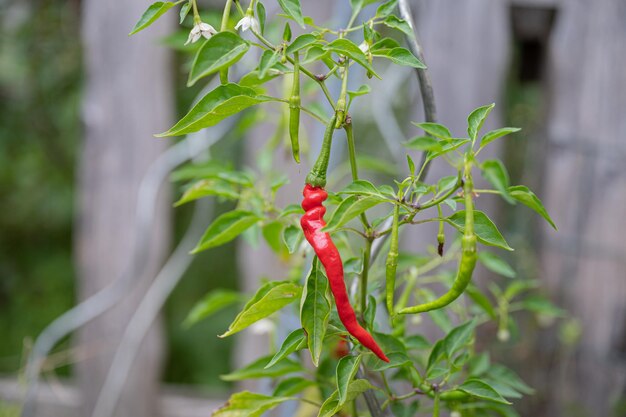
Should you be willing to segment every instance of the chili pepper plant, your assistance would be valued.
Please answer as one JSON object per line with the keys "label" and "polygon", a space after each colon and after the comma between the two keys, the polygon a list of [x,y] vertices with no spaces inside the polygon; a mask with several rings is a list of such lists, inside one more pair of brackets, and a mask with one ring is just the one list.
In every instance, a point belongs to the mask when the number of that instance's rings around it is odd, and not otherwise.
{"label": "chili pepper plant", "polygon": [[[283,13],[268,20],[263,1],[253,0],[248,4],[226,0],[219,25],[216,18],[204,18],[195,0],[151,4],[131,33],[143,30],[172,8],[179,7],[181,24],[188,32],[186,46],[192,56],[187,85],[206,84],[205,91],[184,117],[159,137],[185,136],[243,114],[247,121],[275,120],[276,133],[260,153],[266,157],[282,146],[291,152],[290,163],[307,165],[306,160],[314,161],[299,194],[290,196],[291,204],[280,207],[275,196],[289,180],[271,171],[268,161],[241,170],[215,160],[182,167],[175,176],[183,185],[179,205],[207,197],[233,201],[236,208],[214,219],[193,252],[204,251],[226,243],[243,234],[251,240],[264,240],[286,266],[283,278],[263,282],[220,337],[229,337],[263,320],[274,322],[271,353],[223,377],[227,382],[251,378],[272,378],[272,392],[237,392],[214,416],[258,416],[290,401],[302,407],[298,415],[438,416],[447,413],[457,416],[517,415],[510,404],[533,392],[513,370],[490,360],[489,344],[507,342],[511,334],[519,332],[511,313],[526,309],[535,312],[555,312],[555,307],[539,309],[525,298],[537,288],[535,280],[516,278],[514,269],[492,249],[513,250],[481,207],[480,194],[497,194],[510,204],[524,204],[555,226],[538,197],[524,185],[511,185],[506,169],[498,159],[483,159],[482,151],[494,141],[520,130],[508,127],[486,132],[482,128],[494,105],[480,106],[467,116],[467,132],[453,132],[431,119],[414,123],[424,134],[411,139],[397,138],[408,150],[423,152],[418,163],[407,153],[404,174],[384,183],[365,178],[358,167],[360,142],[356,136],[350,108],[370,91],[369,80],[379,78],[380,69],[388,65],[404,66],[416,71],[426,71],[425,63],[405,46],[416,41],[411,23],[397,16],[397,1],[350,0],[352,12],[348,20],[326,28],[303,14],[299,0],[277,0]],[[217,290],[207,295],[191,311],[187,323],[193,323],[243,299],[237,294]],[[401,232],[427,223],[437,224],[438,234],[422,238],[433,243],[422,254],[411,250],[411,245],[401,245]],[[338,130],[348,152],[340,156],[350,168],[349,180],[328,166]],[[303,136],[303,123],[320,124],[321,150],[314,156]],[[477,263],[506,278],[479,286],[471,282]],[[447,162],[450,174],[441,178],[427,178],[428,166],[437,159]],[[298,315],[301,326],[285,329],[280,315]],[[476,190],[474,177],[481,176],[491,187]],[[350,77],[365,82],[358,90],[348,90]],[[425,323],[434,323],[438,330],[424,335]],[[308,139],[318,145],[314,128],[308,128]],[[477,330],[483,339],[477,344]]]}

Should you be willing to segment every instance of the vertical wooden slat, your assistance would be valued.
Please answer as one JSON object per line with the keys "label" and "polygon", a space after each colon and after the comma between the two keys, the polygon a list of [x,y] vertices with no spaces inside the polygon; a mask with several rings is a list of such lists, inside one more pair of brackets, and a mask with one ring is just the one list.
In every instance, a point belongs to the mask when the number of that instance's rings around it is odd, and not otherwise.
{"label": "vertical wooden slat", "polygon": [[[80,297],[85,298],[119,278],[129,266],[137,240],[135,211],[139,184],[148,167],[168,145],[166,141],[155,139],[152,134],[168,127],[172,121],[172,107],[170,53],[156,41],[170,30],[169,23],[162,22],[140,34],[129,38],[127,34],[150,3],[142,0],[119,2],[88,0],[83,3],[83,36],[86,79],[84,105],[85,139],[80,167],[76,247]],[[85,416],[91,412],[124,329],[147,285],[159,267],[169,241],[169,223],[168,194],[165,190],[161,195],[156,206],[154,234],[150,242],[150,259],[147,267],[134,278],[139,285],[122,303],[81,330],[77,341],[89,351],[89,358],[76,367],[83,395]],[[132,370],[116,415],[139,417],[157,417],[155,398],[160,376],[160,367],[163,350],[161,330],[158,324],[147,337]]]}

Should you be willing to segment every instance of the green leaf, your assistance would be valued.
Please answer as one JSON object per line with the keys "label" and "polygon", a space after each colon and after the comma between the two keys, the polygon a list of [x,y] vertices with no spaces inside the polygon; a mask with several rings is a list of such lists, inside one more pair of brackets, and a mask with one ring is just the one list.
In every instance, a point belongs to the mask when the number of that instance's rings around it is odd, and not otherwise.
{"label": "green leaf", "polygon": [[483,374],[489,370],[490,366],[490,357],[488,352],[483,352],[473,357],[467,362],[468,367],[468,371],[469,375],[474,376],[478,376]]}
{"label": "green leaf", "polygon": [[299,0],[278,0],[279,5],[286,14],[292,18],[303,28],[305,27],[305,22],[303,17]]}
{"label": "green leaf", "polygon": [[442,146],[441,150],[437,150],[429,152],[427,159],[430,161],[444,154],[448,153],[457,149],[465,144],[470,142],[470,139],[458,138],[450,138],[452,139],[441,140],[440,142]]}
{"label": "green leaf", "polygon": [[176,3],[170,2],[166,2],[158,1],[149,6],[147,10],[143,14],[132,30],[129,34],[129,36],[135,34],[148,27],[152,24],[157,20],[170,9],[176,5]]}
{"label": "green leaf", "polygon": [[279,221],[272,221],[263,225],[262,230],[262,234],[269,247],[276,253],[280,255],[284,253],[284,248],[282,238],[282,233],[284,228],[284,224]]}
{"label": "green leaf", "polygon": [[478,252],[478,261],[480,262],[489,270],[505,277],[511,278],[515,278],[516,274],[515,270],[505,261],[493,253],[485,251]]}
{"label": "green leaf", "polygon": [[406,338],[405,342],[408,349],[415,350],[422,350],[429,349],[431,346],[430,342],[422,335],[415,334]]}
{"label": "green leaf", "polygon": [[374,323],[376,314],[377,305],[375,297],[370,294],[368,297],[368,301],[364,312],[363,313],[363,318],[366,324],[366,328],[371,329],[374,327]]}
{"label": "green leaf", "polygon": [[182,25],[192,6],[191,1],[189,1],[183,5],[180,10],[179,15],[179,23]]}
{"label": "green leaf", "polygon": [[232,240],[247,229],[261,220],[259,216],[249,211],[235,210],[221,215],[208,227],[200,241],[191,253],[193,254],[218,246],[222,245]]}
{"label": "green leaf", "polygon": [[383,18],[388,16],[393,13],[397,5],[398,0],[389,0],[378,7],[375,17],[378,18]]}
{"label": "green leaf", "polygon": [[274,365],[279,361],[283,359],[292,353],[304,348],[307,342],[305,333],[303,329],[299,328],[290,333],[283,342],[280,348],[265,367],[264,369],[270,368]]}
{"label": "green leaf", "polygon": [[262,285],[254,296],[244,307],[231,324],[226,332],[218,337],[223,338],[236,333],[246,328],[252,324],[270,315],[295,301],[300,297],[302,290],[301,286],[292,281],[273,281]]}
{"label": "green leaf", "polygon": [[306,286],[302,296],[302,300],[300,315],[302,325],[307,335],[308,346],[310,351],[313,364],[318,366],[323,345],[323,341],[330,317],[331,305],[328,295],[329,287],[328,280],[322,272],[319,261],[315,258],[310,272],[307,278]]}
{"label": "green leaf", "polygon": [[240,369],[224,375],[221,375],[220,378],[225,381],[239,381],[249,379],[253,379],[269,377],[276,377],[305,370],[299,362],[286,358],[279,361],[271,367],[267,368],[265,366],[271,358],[272,355],[267,355],[256,360]]}
{"label": "green leaf", "polygon": [[500,191],[502,197],[510,204],[515,204],[515,201],[510,194],[508,190],[509,184],[509,175],[501,161],[495,159],[493,160],[488,160],[482,163],[481,168],[483,178],[493,185],[496,190]]}
{"label": "green leaf", "polygon": [[529,395],[533,394],[535,390],[526,384],[515,372],[501,364],[492,364],[487,373],[492,378],[504,384],[508,385],[514,389],[522,393]]}
{"label": "green leaf", "polygon": [[338,396],[338,405],[340,406],[344,404],[347,398],[350,384],[357,372],[362,358],[362,354],[357,356],[346,356],[340,359],[337,365],[336,372],[336,376]]}
{"label": "green leaf", "polygon": [[287,47],[285,52],[290,55],[301,50],[317,43],[319,38],[311,34],[303,34],[294,39],[294,41]]}
{"label": "green leaf", "polygon": [[339,194],[350,194],[355,195],[376,197],[382,199],[386,199],[385,195],[379,190],[370,182],[365,180],[356,180],[343,189]]}
{"label": "green leaf", "polygon": [[[334,391],[329,398],[326,399],[319,410],[318,417],[332,417],[343,407],[339,403],[338,392]],[[351,401],[364,392],[370,389],[376,389],[370,382],[364,379],[358,379],[351,382],[349,386],[345,402]]]}
{"label": "green leaf", "polygon": [[392,49],[381,49],[372,51],[372,55],[374,56],[386,58],[390,60],[395,64],[405,66],[421,69],[425,69],[427,67],[407,49],[402,47],[397,47]]}
{"label": "green leaf", "polygon": [[294,253],[302,239],[303,235],[301,228],[291,225],[283,229],[283,240],[290,254]]}
{"label": "green leaf", "polygon": [[512,197],[521,203],[532,209],[540,215],[556,230],[558,229],[555,224],[549,215],[540,199],[527,187],[522,185],[509,187],[509,192]]}
{"label": "green leaf", "polygon": [[[474,227],[477,238],[480,242],[486,245],[498,247],[506,250],[513,251],[495,225],[486,214],[478,210],[474,210]],[[462,210],[455,213],[451,216],[447,218],[452,225],[460,231],[463,232],[465,223],[465,210]]]}
{"label": "green leaf", "polygon": [[353,99],[356,97],[368,94],[371,92],[371,88],[368,84],[363,84],[355,91],[349,91],[347,92],[351,99]]}
{"label": "green leaf", "polygon": [[309,387],[316,385],[315,382],[302,377],[296,376],[295,377],[291,377],[284,380],[279,383],[274,390],[273,396],[278,397],[291,397]]}
{"label": "green leaf", "polygon": [[273,51],[267,50],[263,52],[260,60],[258,68],[258,76],[262,79],[266,77],[267,71],[280,61],[281,56],[278,51]]}
{"label": "green leaf", "polygon": [[183,193],[183,196],[173,205],[177,207],[186,203],[208,196],[219,196],[228,199],[235,200],[240,198],[239,189],[228,182],[223,180],[214,180],[201,180],[195,183]]}
{"label": "green leaf", "polygon": [[198,51],[196,55],[190,71],[189,78],[187,86],[193,86],[199,79],[215,73],[224,68],[227,68],[239,60],[250,49],[250,44],[235,33],[228,31],[224,31],[216,34],[206,41]]}
{"label": "green leaf", "polygon": [[502,397],[495,389],[485,382],[479,379],[475,378],[470,378],[457,388],[457,389],[470,395],[481,399],[498,403],[510,405],[511,403]]}
{"label": "green leaf", "polygon": [[470,343],[472,337],[474,332],[475,322],[471,320],[461,325],[456,327],[445,336],[444,340],[444,344],[445,350],[447,357],[451,358],[458,350]]}
{"label": "green leaf", "polygon": [[492,104],[480,107],[471,112],[468,118],[468,127],[467,131],[470,139],[474,142],[487,117],[492,110],[495,106],[495,104]]}
{"label": "green leaf", "polygon": [[441,124],[431,122],[413,123],[412,124],[422,129],[426,133],[438,138],[445,139],[451,139],[452,137],[451,133],[447,127]]}
{"label": "green leaf", "polygon": [[395,401],[391,403],[390,407],[392,411],[392,415],[395,417],[414,417],[418,415],[419,405],[419,401],[414,401],[408,404],[403,403],[399,401]]}
{"label": "green leaf", "polygon": [[482,137],[480,141],[479,148],[483,148],[484,147],[491,142],[501,137],[520,131],[522,129],[509,127],[505,127],[491,131],[487,133]]}
{"label": "green leaf", "polygon": [[256,15],[258,19],[260,27],[260,34],[263,35],[264,33],[265,26],[266,20],[266,11],[264,6],[261,1],[258,1],[256,7]]}
{"label": "green leaf", "polygon": [[[488,297],[477,289],[475,286],[470,285],[466,289],[466,293],[478,307],[480,307],[490,318],[495,319],[497,316],[496,312]],[[480,257],[480,253],[484,252],[478,252]]]}
{"label": "green leaf", "polygon": [[212,126],[217,124],[224,119],[254,105],[272,100],[264,96],[258,95],[254,89],[237,85],[233,83],[218,86],[218,87],[205,95],[182,119],[166,132],[154,136],[158,137],[179,136],[198,131],[204,128]]}
{"label": "green leaf", "polygon": [[394,15],[388,15],[382,23],[391,28],[398,30],[402,32],[406,35],[412,38],[414,37],[414,33],[412,29],[409,25],[405,20],[401,19]]}
{"label": "green leaf", "polygon": [[244,391],[233,394],[225,405],[214,412],[211,417],[260,417],[263,413],[290,399],[285,397],[268,396],[247,391]]}
{"label": "green leaf", "polygon": [[380,77],[375,71],[367,59],[366,55],[359,48],[356,44],[351,41],[347,39],[337,39],[324,47],[325,50],[334,52],[340,55],[344,55],[352,59],[378,78],[380,79]]}
{"label": "green leaf", "polygon": [[329,220],[327,226],[321,230],[325,232],[332,232],[344,225],[357,216],[358,216],[367,210],[385,201],[378,197],[371,196],[362,198],[352,195],[341,202]]}
{"label": "green leaf", "polygon": [[395,39],[391,38],[384,38],[371,45],[370,50],[371,53],[377,52],[377,53],[381,50],[388,50],[400,47],[400,45]]}
{"label": "green leaf", "polygon": [[429,136],[421,136],[410,139],[408,142],[402,144],[407,148],[415,150],[426,151],[438,151],[442,150],[442,146],[440,142],[436,138]]}
{"label": "green leaf", "polygon": [[427,365],[427,371],[429,371],[434,368],[434,367],[439,361],[445,357],[445,343],[443,339],[438,340],[431,350],[428,358]]}
{"label": "green leaf", "polygon": [[241,297],[239,293],[234,291],[229,290],[217,289],[209,293],[193,307],[183,322],[183,326],[188,327],[210,316],[215,313],[240,301]]}
{"label": "green leaf", "polygon": [[390,361],[386,362],[372,355],[368,361],[368,369],[375,372],[383,371],[389,369],[410,366],[412,362],[410,358],[403,352],[391,352],[386,355]]}

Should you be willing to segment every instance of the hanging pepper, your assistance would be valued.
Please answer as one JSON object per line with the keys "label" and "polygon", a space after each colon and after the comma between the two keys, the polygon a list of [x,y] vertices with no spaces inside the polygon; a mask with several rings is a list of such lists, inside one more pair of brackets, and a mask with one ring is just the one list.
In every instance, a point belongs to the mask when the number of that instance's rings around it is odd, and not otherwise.
{"label": "hanging pepper", "polygon": [[[443,256],[445,241],[444,223],[442,219],[439,222],[439,226],[437,238],[438,243],[437,252],[440,257],[442,257]],[[441,206],[439,203],[437,206],[439,217],[442,218],[443,216]]]}
{"label": "hanging pepper", "polygon": [[383,361],[390,362],[369,332],[365,330],[358,322],[354,311],[350,303],[345,283],[342,261],[339,253],[329,234],[320,230],[327,225],[323,219],[326,209],[322,204],[327,198],[327,193],[323,188],[326,184],[326,178],[333,132],[335,128],[336,117],[332,118],[327,127],[319,157],[307,177],[303,193],[302,209],[306,210],[300,221],[306,239],[311,245],[320,261],[324,267],[327,275],[340,319],[348,332]]}
{"label": "hanging pepper", "polygon": [[476,248],[476,237],[474,229],[473,184],[471,174],[471,164],[466,160],[465,177],[463,189],[465,204],[465,224],[464,233],[462,239],[462,254],[455,280],[450,290],[440,297],[433,301],[415,306],[404,308],[398,311],[399,314],[413,314],[425,312],[442,308],[456,300],[464,291],[470,282],[477,259]]}
{"label": "hanging pepper", "polygon": [[289,132],[294,160],[298,163],[300,162],[299,149],[299,136],[300,114],[300,106],[301,102],[300,95],[300,85],[299,62],[299,55],[297,51],[294,55],[294,62],[293,79],[291,96],[289,100],[289,106],[290,110],[289,115]]}

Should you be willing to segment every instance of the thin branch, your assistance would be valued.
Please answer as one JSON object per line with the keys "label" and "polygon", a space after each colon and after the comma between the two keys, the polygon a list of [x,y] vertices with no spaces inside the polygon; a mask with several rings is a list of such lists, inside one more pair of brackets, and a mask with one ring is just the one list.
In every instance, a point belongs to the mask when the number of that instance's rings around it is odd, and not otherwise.
{"label": "thin branch", "polygon": [[[437,122],[437,113],[432,83],[427,69],[416,69],[416,72],[420,87],[424,110],[425,122]],[[422,48],[416,30],[408,0],[399,0],[399,7],[401,18],[404,19],[413,30],[413,37],[406,36],[411,51],[422,63],[426,64]],[[425,151],[422,155],[421,165],[425,165],[427,153]],[[429,162],[424,169],[423,174],[425,178],[427,174]]]}

